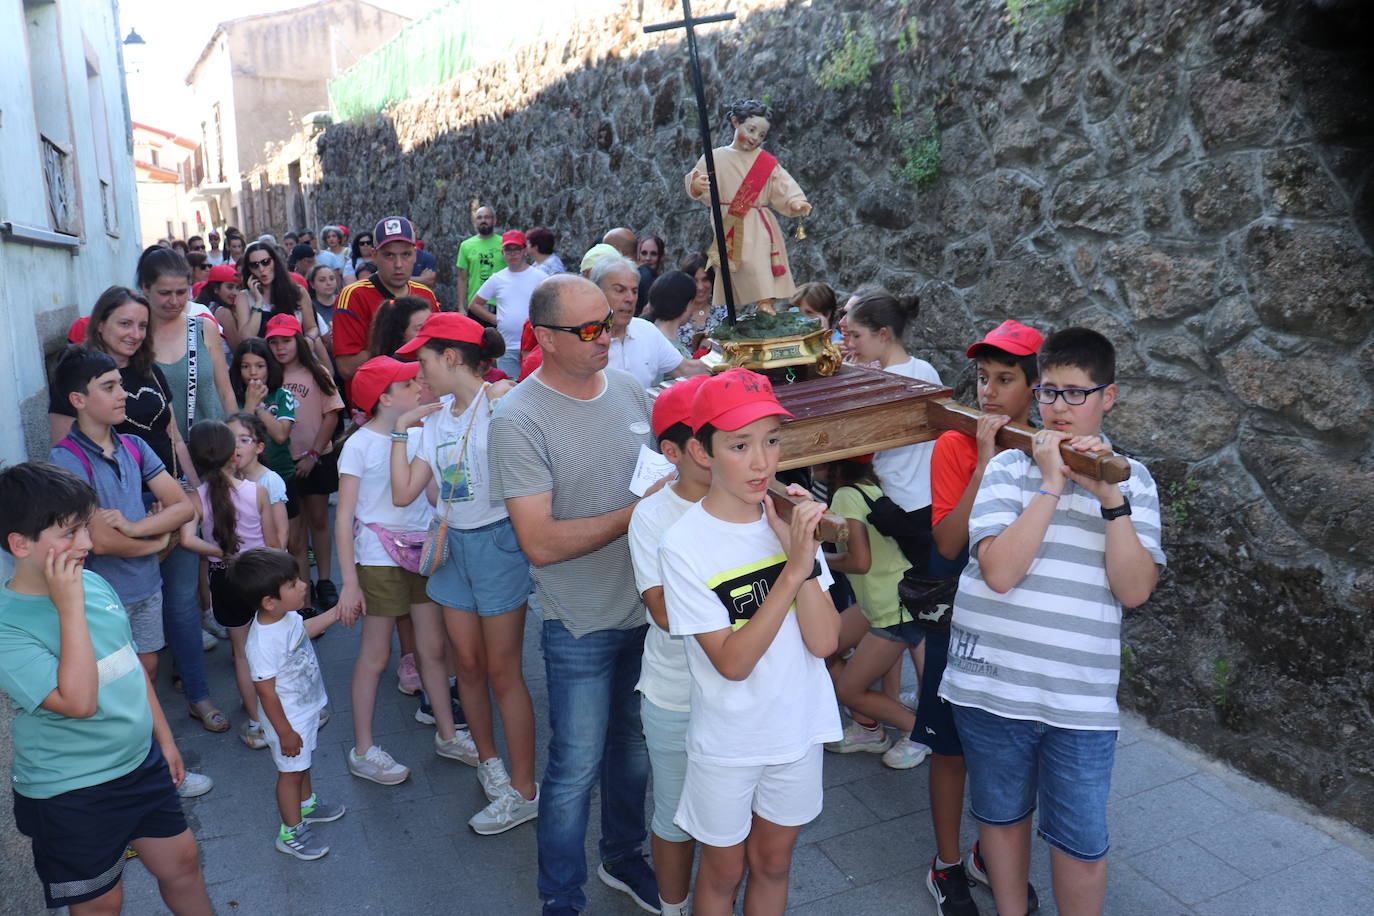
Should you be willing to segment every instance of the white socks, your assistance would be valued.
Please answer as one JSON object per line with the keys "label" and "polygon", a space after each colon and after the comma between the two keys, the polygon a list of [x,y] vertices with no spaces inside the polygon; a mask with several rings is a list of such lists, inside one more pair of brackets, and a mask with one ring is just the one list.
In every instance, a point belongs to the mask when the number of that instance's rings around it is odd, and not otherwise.
{"label": "white socks", "polygon": [[690,894],[689,897],[682,902],[674,904],[665,902],[660,896],[661,916],[689,916],[690,912]]}

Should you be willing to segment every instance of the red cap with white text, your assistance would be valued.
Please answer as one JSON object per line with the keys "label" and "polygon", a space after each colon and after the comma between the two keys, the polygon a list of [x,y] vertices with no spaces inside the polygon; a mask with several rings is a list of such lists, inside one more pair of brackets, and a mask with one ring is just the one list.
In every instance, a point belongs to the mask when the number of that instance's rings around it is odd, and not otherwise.
{"label": "red cap with white text", "polygon": [[779,404],[768,377],[742,368],[735,368],[710,377],[698,387],[693,398],[691,427],[695,433],[708,424],[720,430],[733,431],[765,417],[774,416],[793,417]]}

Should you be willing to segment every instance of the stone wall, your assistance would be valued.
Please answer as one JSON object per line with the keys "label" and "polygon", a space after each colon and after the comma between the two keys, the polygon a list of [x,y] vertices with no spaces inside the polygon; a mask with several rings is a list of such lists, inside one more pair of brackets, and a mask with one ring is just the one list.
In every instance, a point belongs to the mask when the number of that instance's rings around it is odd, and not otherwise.
{"label": "stone wall", "polygon": [[[777,110],[769,146],[807,191],[816,211],[790,249],[798,280],[823,279],[844,290],[873,281],[924,299],[911,346],[967,388],[966,343],[1009,315],[1047,330],[1083,323],[1118,342],[1122,399],[1107,428],[1118,447],[1148,462],[1162,489],[1170,565],[1153,600],[1125,616],[1122,698],[1162,728],[1365,829],[1374,828],[1374,557],[1365,534],[1374,526],[1374,264],[1370,250],[1374,110],[1369,106],[1371,17],[1347,2],[1089,0],[1064,16],[1009,23],[999,3],[904,0],[783,3],[743,0],[738,24],[705,27],[701,44],[709,96],[717,103],[736,93],[767,97]],[[673,256],[701,246],[707,235],[705,212],[682,196],[681,179],[699,151],[681,38],[641,35],[641,24],[676,17],[675,8],[649,0],[608,21],[592,23],[368,120],[329,128],[302,165],[321,212],[356,227],[392,211],[411,214],[443,261],[442,290],[452,299],[452,257],[476,201],[496,204],[502,226],[553,226],[569,263],[613,224],[663,235]],[[942,171],[920,188],[896,177],[914,142],[938,136]],[[855,85],[839,90],[817,84],[826,66]]]}

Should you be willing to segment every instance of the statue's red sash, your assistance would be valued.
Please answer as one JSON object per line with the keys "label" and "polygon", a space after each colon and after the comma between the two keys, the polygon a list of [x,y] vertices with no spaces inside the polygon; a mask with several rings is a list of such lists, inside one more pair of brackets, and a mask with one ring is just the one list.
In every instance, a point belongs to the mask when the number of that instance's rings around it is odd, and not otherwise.
{"label": "statue's red sash", "polygon": [[[726,253],[731,269],[740,267],[744,229],[744,218],[755,205],[766,186],[773,170],[778,164],[776,157],[761,148],[731,202],[724,219]],[[780,258],[777,252],[770,252],[770,258],[772,271],[776,276],[782,273]],[[769,232],[772,248],[777,248],[777,240],[772,238],[771,228],[764,219],[764,229]]]}

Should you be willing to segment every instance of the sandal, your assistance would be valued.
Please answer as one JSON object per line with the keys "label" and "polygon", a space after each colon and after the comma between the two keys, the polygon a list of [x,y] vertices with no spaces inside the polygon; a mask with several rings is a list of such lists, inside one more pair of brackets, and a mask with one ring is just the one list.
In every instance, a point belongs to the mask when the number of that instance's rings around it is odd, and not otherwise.
{"label": "sandal", "polygon": [[213,707],[207,712],[201,712],[193,706],[188,706],[188,713],[190,717],[200,722],[205,730],[215,733],[222,733],[229,730],[230,724],[226,716],[219,710]]}

